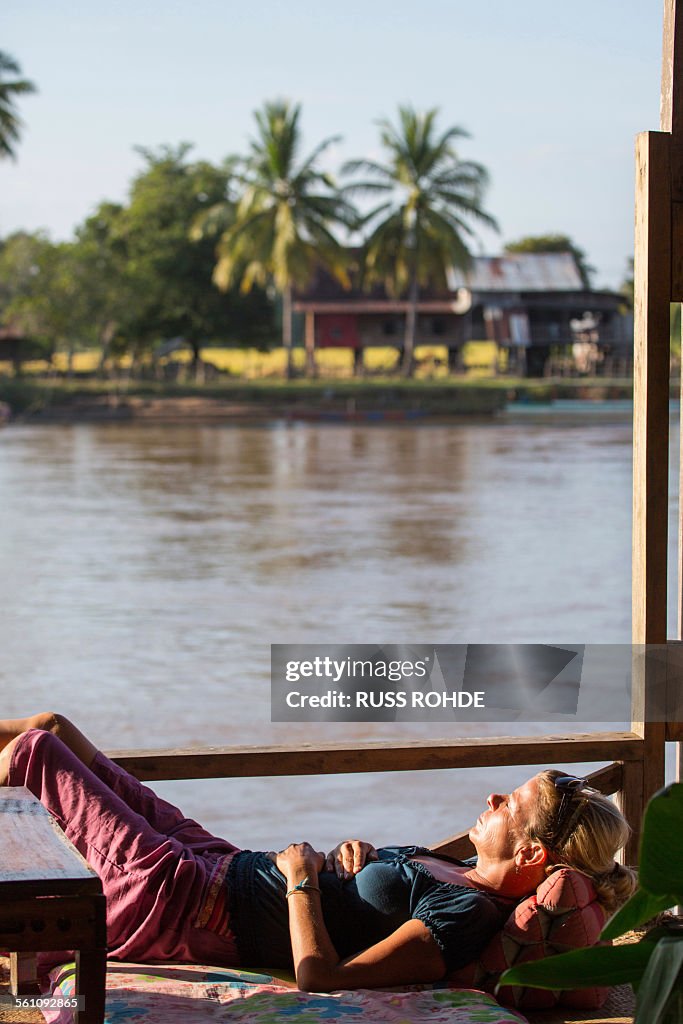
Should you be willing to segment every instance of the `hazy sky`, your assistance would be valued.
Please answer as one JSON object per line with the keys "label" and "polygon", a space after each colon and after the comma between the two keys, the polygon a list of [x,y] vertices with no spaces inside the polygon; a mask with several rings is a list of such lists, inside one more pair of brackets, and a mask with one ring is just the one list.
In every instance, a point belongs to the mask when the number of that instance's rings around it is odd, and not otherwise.
{"label": "hazy sky", "polygon": [[598,269],[597,284],[618,286],[633,250],[633,138],[638,131],[658,128],[662,4],[637,0],[573,0],[572,4],[536,0],[464,2],[460,0],[347,0],[339,5],[325,0],[258,0],[241,4],[228,0],[118,0],[105,4],[95,0],[4,0],[0,17],[0,48],[14,56],[41,91],[20,101],[25,129],[16,164],[0,161],[0,236],[20,228],[46,228],[55,239],[67,238],[101,199],[124,200],[129,181],[143,163],[132,147],[194,142],[196,156],[215,161],[244,150],[252,128],[252,112],[267,99],[286,97],[302,102],[306,147],[333,133],[344,136],[325,161],[332,170],[351,156],[379,156],[376,118],[394,115],[399,103],[441,108],[441,125],[462,124],[473,136],[461,144],[460,156],[484,162],[492,177],[486,205],[501,223],[502,236],[482,233],[482,252],[496,252],[505,240],[551,230],[571,234]]}

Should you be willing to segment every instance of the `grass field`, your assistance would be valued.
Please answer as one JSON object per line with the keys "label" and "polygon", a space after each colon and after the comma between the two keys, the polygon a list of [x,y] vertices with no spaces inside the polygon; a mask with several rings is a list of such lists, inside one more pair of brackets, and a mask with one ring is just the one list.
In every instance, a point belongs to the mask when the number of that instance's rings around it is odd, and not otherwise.
{"label": "grass field", "polygon": [[[208,347],[202,350],[202,357],[204,361],[235,377],[251,380],[283,376],[286,364],[286,354],[282,346],[266,352],[251,348],[228,348]],[[348,349],[330,349],[317,350],[316,360],[321,376],[337,379],[353,377],[353,352]],[[417,346],[416,351],[417,368],[416,376],[431,379],[448,378],[447,351],[446,346]],[[465,366],[471,374],[478,376],[493,373],[496,354],[495,343],[474,341],[466,344],[463,353]],[[365,349],[364,359],[366,370],[372,374],[393,373],[398,369],[398,351],[390,346]],[[99,364],[100,352],[94,349],[75,353],[72,367],[76,373],[94,372]],[[26,373],[44,373],[48,368],[44,360],[24,363]],[[63,373],[67,368],[67,355],[59,352],[53,360],[53,367]],[[297,369],[304,370],[306,353],[301,349],[294,349],[294,362]],[[190,352],[180,351],[173,355],[173,361],[187,363],[190,359]],[[130,358],[124,357],[119,364],[124,368],[130,365]],[[0,363],[0,367],[8,371],[10,366]]]}

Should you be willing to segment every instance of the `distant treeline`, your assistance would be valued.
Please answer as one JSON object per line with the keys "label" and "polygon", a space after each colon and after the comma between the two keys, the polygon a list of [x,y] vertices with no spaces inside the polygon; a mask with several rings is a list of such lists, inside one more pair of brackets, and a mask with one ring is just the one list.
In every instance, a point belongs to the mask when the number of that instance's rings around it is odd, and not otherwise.
{"label": "distant treeline", "polygon": [[[406,376],[413,372],[417,306],[423,286],[445,287],[448,267],[467,267],[477,225],[497,226],[483,206],[489,176],[480,164],[460,158],[454,144],[467,135],[460,127],[437,130],[437,110],[422,113],[400,107],[396,122],[380,121],[380,140],[385,161],[353,160],[343,166],[339,183],[319,167],[320,157],[333,140],[325,139],[309,155],[301,155],[300,106],[281,101],[266,104],[255,116],[256,130],[247,156],[232,156],[219,166],[190,159],[191,145],[139,150],[145,166],[132,181],[126,203],[103,202],[76,230],[72,241],[55,243],[42,233],[17,232],[0,242],[0,334],[24,337],[22,357],[99,348],[103,372],[109,361],[125,353],[138,366],[165,343],[182,337],[192,350],[195,371],[207,344],[238,344],[267,348],[280,336],[288,353],[287,368],[292,374],[292,292],[307,285],[321,265],[346,286],[350,280],[349,238],[355,240],[357,278],[368,287],[378,283],[409,302],[401,339],[401,367]],[[571,250],[587,284],[592,268],[566,235],[522,240],[517,246]]]}

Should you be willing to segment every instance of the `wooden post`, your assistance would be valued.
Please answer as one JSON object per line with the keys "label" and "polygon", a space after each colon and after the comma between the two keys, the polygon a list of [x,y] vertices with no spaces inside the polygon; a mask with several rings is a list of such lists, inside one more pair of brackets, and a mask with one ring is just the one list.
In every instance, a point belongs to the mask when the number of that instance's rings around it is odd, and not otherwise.
{"label": "wooden post", "polygon": [[307,310],[305,314],[305,334],[304,339],[305,343],[306,365],[307,376],[312,377],[317,377],[317,367],[315,357],[315,313],[311,310]]}
{"label": "wooden post", "polygon": [[[672,263],[671,302],[683,302],[683,11],[679,0],[665,0],[660,121],[661,130],[671,132],[672,243]],[[678,637],[683,640],[683,501],[683,461],[679,479],[678,556],[679,600],[678,605]],[[677,738],[676,776],[680,781],[683,770],[683,743],[678,729]],[[681,453],[683,456],[683,431],[681,437]],[[681,373],[682,386],[681,397],[683,401],[683,373]]]}
{"label": "wooden post", "polygon": [[671,206],[669,182],[669,160],[670,138],[669,134],[649,132],[638,135],[636,147],[636,207],[634,273],[635,293],[634,323],[633,534],[633,643],[640,644],[666,643],[667,601],[668,474],[669,400],[669,302],[671,271]]}
{"label": "wooden post", "polygon": [[681,57],[683,42],[683,22],[680,9],[680,0],[664,0],[664,11],[660,108],[660,131],[671,133],[676,139],[680,139],[683,133],[683,81]]}
{"label": "wooden post", "polygon": [[[636,150],[636,167],[634,358],[633,644],[664,644],[667,638],[668,444],[670,302],[683,300],[683,0],[664,0],[660,132],[638,135]],[[665,722],[649,721],[649,697],[658,682],[652,675],[660,670],[654,659],[634,660],[632,729],[643,737],[642,779],[635,780],[635,769],[630,767],[626,781],[635,792],[622,796],[634,815],[638,790],[642,793],[641,807],[664,782]],[[632,861],[639,839],[637,827],[626,857]],[[679,542],[679,571],[683,581],[683,548]]]}
{"label": "wooden post", "polygon": [[286,362],[285,375],[288,380],[293,378],[294,374],[293,341],[292,304],[292,291],[291,284],[284,288],[282,295],[282,332],[283,346],[285,350]]}
{"label": "wooden post", "polygon": [[[677,554],[678,552],[678,582],[679,586],[677,635],[679,640],[683,640],[683,501],[682,497],[683,493],[683,430],[681,430],[679,441],[679,492]],[[680,727],[676,733],[675,781],[683,781],[683,742],[680,738]],[[667,714],[667,739],[674,725],[683,722],[683,716],[677,714],[676,718],[670,718]],[[679,368],[680,382],[679,408],[683,409],[683,361]],[[683,696],[679,689],[674,704],[678,712],[683,706]],[[677,681],[678,677],[676,672],[675,681],[670,684],[680,687]],[[682,334],[683,332],[683,318],[682,320]],[[668,701],[668,708],[672,703]]]}
{"label": "wooden post", "polygon": [[633,828],[633,835],[620,855],[622,863],[630,865],[636,865],[638,861],[638,851],[640,835],[640,827],[645,802],[643,798],[643,762],[624,762],[622,766],[622,785],[617,797],[617,802],[620,809]]}
{"label": "wooden post", "polygon": [[84,1010],[78,1012],[76,1019],[77,1024],[101,1024],[104,1020],[106,996],[106,958],[107,954],[106,941],[106,901],[104,895],[98,894],[90,897],[93,934],[93,943],[88,949],[80,949],[75,952],[76,974],[76,993],[82,995],[85,1003]]}
{"label": "wooden post", "polygon": [[10,991],[12,995],[35,995],[40,993],[37,977],[37,969],[36,956],[34,952],[22,952],[18,953],[10,952]]}
{"label": "wooden post", "polygon": [[[636,148],[636,174],[634,351],[633,604],[633,644],[665,644],[667,637],[668,441],[669,433],[669,304],[671,288],[672,213],[669,170],[671,136],[666,133],[644,133],[638,136]],[[653,674],[660,670],[654,659],[635,658],[633,666],[633,731],[643,737],[642,783],[628,777],[635,793],[624,796],[631,810],[630,821],[634,831],[626,856],[630,863],[636,860],[642,814],[647,799],[664,784],[665,723],[650,720],[649,691],[658,689]],[[636,814],[635,791],[641,794],[640,814]]]}

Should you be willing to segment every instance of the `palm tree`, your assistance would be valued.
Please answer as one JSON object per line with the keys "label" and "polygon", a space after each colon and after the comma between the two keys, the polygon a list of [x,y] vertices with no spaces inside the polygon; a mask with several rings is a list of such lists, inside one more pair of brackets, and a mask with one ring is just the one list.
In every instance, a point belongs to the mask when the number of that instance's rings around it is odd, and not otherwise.
{"label": "palm tree", "polygon": [[480,164],[459,159],[452,143],[457,139],[469,137],[462,128],[455,126],[438,135],[436,128],[437,108],[421,114],[409,107],[400,107],[398,128],[386,119],[380,121],[381,141],[388,158],[385,164],[367,160],[349,161],[342,170],[347,174],[364,173],[366,180],[347,185],[345,194],[387,195],[387,199],[363,218],[370,231],[365,244],[365,280],[369,284],[380,280],[395,297],[407,294],[408,304],[405,325],[402,367],[404,375],[411,375],[413,367],[419,287],[429,284],[445,287],[447,269],[454,266],[466,268],[472,259],[466,240],[475,237],[471,220],[497,229],[497,223],[481,206],[488,179],[487,171]]}
{"label": "palm tree", "polygon": [[[251,144],[251,152],[235,175],[240,191],[231,223],[223,232],[217,246],[218,259],[214,273],[214,282],[225,291],[239,278],[242,292],[249,292],[254,284],[265,286],[272,284],[281,295],[283,304],[282,337],[287,356],[287,376],[292,377],[292,290],[309,284],[317,267],[324,265],[347,287],[348,281],[345,266],[346,254],[331,230],[338,225],[354,226],[357,220],[355,208],[338,193],[330,176],[316,167],[319,157],[335,139],[329,138],[320,143],[307,158],[300,160],[301,138],[299,124],[301,107],[285,101],[267,102],[262,110],[255,112],[258,134]],[[215,225],[219,213],[215,209],[209,213]],[[205,228],[199,223],[194,233],[201,233]]]}
{"label": "palm tree", "polygon": [[34,93],[37,87],[31,82],[21,78],[8,79],[7,75],[21,75],[21,69],[17,62],[7,53],[0,51],[0,158],[16,158],[14,146],[19,140],[21,126],[21,122],[15,107],[14,100],[16,96]]}

